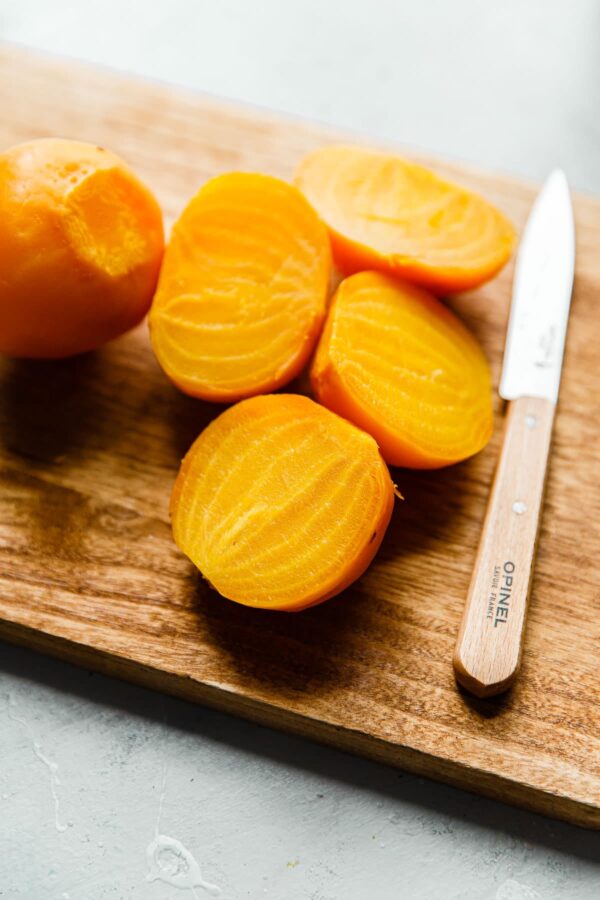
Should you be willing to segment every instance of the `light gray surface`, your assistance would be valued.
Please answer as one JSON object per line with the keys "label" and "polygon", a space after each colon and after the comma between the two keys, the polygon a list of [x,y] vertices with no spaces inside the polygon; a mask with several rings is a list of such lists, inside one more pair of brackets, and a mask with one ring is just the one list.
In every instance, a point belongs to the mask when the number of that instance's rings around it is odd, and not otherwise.
{"label": "light gray surface", "polygon": [[[566,826],[262,729],[16,649],[0,646],[0,898],[14,900],[186,900],[194,891],[147,879],[147,850],[158,830],[188,848],[187,871],[219,887],[223,900],[372,900],[596,900],[600,895],[600,835]],[[577,187],[600,193],[600,5],[595,0],[483,3],[479,0],[340,2],[285,0],[147,0],[143,3],[114,0],[91,4],[75,0],[0,0],[0,36],[326,121],[483,165],[540,179],[558,163]],[[186,862],[170,849],[161,856],[165,873]],[[194,889],[199,900],[210,893],[198,884]]]}

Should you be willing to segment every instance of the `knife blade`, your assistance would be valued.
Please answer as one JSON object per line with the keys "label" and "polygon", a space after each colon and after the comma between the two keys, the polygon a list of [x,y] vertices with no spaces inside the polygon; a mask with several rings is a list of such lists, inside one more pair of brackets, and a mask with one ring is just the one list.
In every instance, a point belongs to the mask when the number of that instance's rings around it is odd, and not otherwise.
{"label": "knife blade", "polygon": [[504,434],[453,660],[457,682],[480,698],[500,693],[512,685],[521,662],[525,621],[540,525],[545,482],[555,410],[559,388],[574,275],[575,255],[575,231],[569,189],[564,173],[557,169],[547,179],[531,210],[518,251],[513,282],[513,292],[499,393],[507,401]]}
{"label": "knife blade", "polygon": [[546,181],[532,208],[518,251],[513,284],[513,293],[499,393],[504,399],[513,400],[521,396],[541,397],[557,401],[574,274],[575,252],[575,234],[572,208],[567,180],[562,170],[555,170]]}

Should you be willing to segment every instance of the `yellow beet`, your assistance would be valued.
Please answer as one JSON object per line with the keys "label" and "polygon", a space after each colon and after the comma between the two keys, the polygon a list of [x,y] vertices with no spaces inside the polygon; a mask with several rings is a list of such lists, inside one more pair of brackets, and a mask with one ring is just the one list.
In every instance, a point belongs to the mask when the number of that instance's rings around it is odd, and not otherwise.
{"label": "yellow beet", "polygon": [[379,547],[392,513],[395,489],[373,438],[304,396],[280,394],[250,398],[226,410],[204,430],[185,457],[173,491],[171,513],[175,542],[223,596],[245,605],[275,610],[295,611],[317,604],[340,592],[363,573]]}
{"label": "yellow beet", "polygon": [[501,212],[477,194],[442,178],[427,168],[393,155],[353,146],[326,146],[308,155],[297,169],[295,181],[329,229],[336,264],[345,275],[368,268],[382,270],[442,294],[474,288],[495,275],[510,258],[515,238],[514,229]]}
{"label": "yellow beet", "polygon": [[160,365],[175,384],[189,395],[217,402],[228,402],[278,389],[300,373],[313,350],[324,319],[331,266],[330,249],[326,229],[301,193],[294,187],[278,179],[262,174],[231,173],[209,180],[193,198],[176,223],[165,255],[158,288],[150,314],[151,341]]}
{"label": "yellow beet", "polygon": [[59,358],[91,350],[137,325],[147,312],[155,289],[163,251],[162,213],[154,196],[121,159],[102,147],[74,141],[50,138],[23,143],[0,154],[0,352],[17,357]]}
{"label": "yellow beet", "polygon": [[362,272],[342,282],[333,301],[312,367],[311,378],[315,395],[320,402],[371,434],[378,444],[388,464],[416,468],[436,468],[460,461],[482,449],[490,438],[493,426],[490,371],[484,354],[474,337],[450,309],[426,291],[377,272]]}

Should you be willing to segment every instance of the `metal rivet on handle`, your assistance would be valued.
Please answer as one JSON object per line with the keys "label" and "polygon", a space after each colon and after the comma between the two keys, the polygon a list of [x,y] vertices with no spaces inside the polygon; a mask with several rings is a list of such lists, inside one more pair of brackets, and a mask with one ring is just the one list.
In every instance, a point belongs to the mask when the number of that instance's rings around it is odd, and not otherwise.
{"label": "metal rivet on handle", "polygon": [[526,504],[522,501],[519,500],[514,502],[512,506],[512,510],[518,515],[522,515],[526,512],[527,508]]}

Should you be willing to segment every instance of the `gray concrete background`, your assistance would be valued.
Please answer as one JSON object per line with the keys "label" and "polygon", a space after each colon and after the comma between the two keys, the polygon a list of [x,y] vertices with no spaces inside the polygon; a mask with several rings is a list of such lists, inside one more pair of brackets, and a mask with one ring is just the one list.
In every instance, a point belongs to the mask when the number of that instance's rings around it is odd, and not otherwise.
{"label": "gray concrete background", "polygon": [[[181,900],[219,895],[225,900],[421,900],[596,900],[600,895],[600,835],[580,830],[294,739],[0,644],[0,897],[4,900]],[[576,187],[600,194],[600,4],[592,0],[509,0],[497,5],[474,0],[399,2],[300,0],[168,0],[82,2],[78,0],[0,0],[0,37],[313,118],[501,170],[541,179],[553,165],[562,164]]]}

